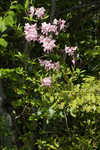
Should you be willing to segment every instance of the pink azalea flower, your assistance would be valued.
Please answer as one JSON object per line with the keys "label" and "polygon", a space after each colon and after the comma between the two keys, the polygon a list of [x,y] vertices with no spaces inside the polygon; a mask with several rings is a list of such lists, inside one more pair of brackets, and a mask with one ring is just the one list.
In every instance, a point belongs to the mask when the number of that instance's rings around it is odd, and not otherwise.
{"label": "pink azalea flower", "polygon": [[68,55],[72,55],[72,49],[69,47],[65,46],[65,51]]}
{"label": "pink azalea flower", "polygon": [[46,37],[43,42],[43,44],[44,52],[48,52],[47,53],[51,52],[56,45],[55,44],[55,40],[50,39],[52,38]]}
{"label": "pink azalea flower", "polygon": [[57,71],[59,71],[60,66],[59,68],[59,62],[53,63],[52,60],[47,61],[49,60],[45,60],[39,59],[39,62],[41,66],[44,66],[45,70],[48,70],[46,71],[53,69]]}
{"label": "pink azalea flower", "polygon": [[57,36],[58,35],[57,26],[55,25],[51,25],[50,28],[50,32],[54,32]]}
{"label": "pink azalea flower", "polygon": [[74,66],[75,64],[75,59],[73,57],[72,62]]}
{"label": "pink azalea flower", "polygon": [[55,40],[54,40],[50,37],[44,37],[42,34],[39,39],[40,43],[42,43],[43,49],[44,47],[44,52],[48,52],[47,53],[51,52],[56,45],[55,44]]}
{"label": "pink azalea flower", "polygon": [[48,35],[49,32],[54,32],[54,33],[58,34],[57,27],[56,25],[51,25],[49,22],[48,24],[45,22],[42,23],[41,31],[42,33]]}
{"label": "pink azalea flower", "polygon": [[38,35],[37,28],[37,24],[36,23],[31,25],[28,23],[26,23],[24,29],[25,37],[27,41],[37,41]]}
{"label": "pink azalea flower", "polygon": [[65,26],[66,21],[64,20],[59,19],[58,23],[60,26],[60,30],[62,30],[66,27]]}
{"label": "pink azalea flower", "polygon": [[73,56],[74,55],[74,51],[78,48],[76,46],[74,47],[69,47],[65,46],[65,51],[69,56]]}
{"label": "pink azalea flower", "polygon": [[32,6],[31,6],[29,11],[29,15],[33,16],[35,11],[35,8]]}
{"label": "pink azalea flower", "polygon": [[48,33],[49,31],[50,33],[50,28],[51,24],[49,22],[48,24],[45,22],[42,23],[41,31],[42,33],[47,35]]}
{"label": "pink azalea flower", "polygon": [[45,11],[44,7],[40,7],[42,8],[37,8],[35,14],[37,17],[42,19],[44,15]]}
{"label": "pink azalea flower", "polygon": [[58,24],[58,20],[56,18],[53,20],[53,24],[56,25]]}
{"label": "pink azalea flower", "polygon": [[47,86],[50,87],[52,82],[50,77],[47,77],[43,78],[41,85],[43,86]]}
{"label": "pink azalea flower", "polygon": [[42,43],[43,43],[43,42],[45,38],[42,34],[39,38],[39,42]]}
{"label": "pink azalea flower", "polygon": [[77,46],[73,47],[71,47],[72,51],[75,51],[77,48]]}

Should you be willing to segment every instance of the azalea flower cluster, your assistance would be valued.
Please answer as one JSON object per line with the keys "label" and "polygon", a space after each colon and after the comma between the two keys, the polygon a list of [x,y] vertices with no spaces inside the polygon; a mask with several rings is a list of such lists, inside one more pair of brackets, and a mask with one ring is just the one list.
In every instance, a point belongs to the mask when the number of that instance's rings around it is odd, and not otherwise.
{"label": "azalea flower cluster", "polygon": [[50,53],[49,52],[53,51],[53,48],[57,46],[55,44],[55,40],[53,40],[50,36],[48,37],[46,36],[45,38],[42,34],[39,39],[39,42],[42,43],[42,47],[44,48],[44,52]]}
{"label": "azalea flower cluster", "polygon": [[31,25],[28,23],[26,23],[24,29],[25,29],[24,34],[25,32],[25,37],[27,41],[37,41],[38,35],[37,28],[37,24],[36,23]]}
{"label": "azalea flower cluster", "polygon": [[59,25],[60,30],[64,30],[65,29],[65,25],[66,21],[64,20],[58,19],[60,20],[54,19],[53,24],[58,25]]}
{"label": "azalea flower cluster", "polygon": [[37,18],[41,18],[41,20],[44,16],[45,11],[46,11],[43,7],[39,8],[35,8],[32,6],[31,6],[28,14],[30,15],[28,16],[33,16],[31,17],[36,16]]}
{"label": "azalea flower cluster", "polygon": [[73,56],[75,51],[76,51],[77,47],[76,46],[74,47],[69,47],[65,46],[65,51],[69,56]]}
{"label": "azalea flower cluster", "polygon": [[39,59],[39,62],[41,66],[44,66],[45,70],[48,70],[46,71],[53,69],[57,71],[59,71],[60,65],[59,67],[59,62],[54,62],[53,64],[52,60],[45,60]]}
{"label": "azalea flower cluster", "polygon": [[66,53],[70,56],[72,57],[72,62],[74,66],[75,64],[75,59],[74,54],[77,48],[77,46],[73,47],[69,47],[65,46],[65,53]]}
{"label": "azalea flower cluster", "polygon": [[[33,41],[35,42],[36,41],[43,47],[43,51],[48,54],[52,52],[53,52],[54,48],[56,48],[56,40],[52,38],[58,36],[61,31],[65,32],[66,25],[66,21],[61,19],[57,20],[58,19],[54,19],[51,25],[51,23],[42,22],[41,24],[37,22],[38,23],[31,23],[33,24],[26,23],[24,29],[25,37],[28,42]],[[52,60],[45,60],[39,59],[40,66],[43,66],[46,71],[53,69],[57,71],[59,71],[60,67],[59,62],[52,62]],[[43,19],[43,18],[45,15],[45,11],[46,11],[43,7],[39,8],[35,8],[32,6],[31,6],[28,13],[28,16],[35,17],[37,18],[35,19]],[[74,52],[76,49],[76,47],[69,47],[65,46],[65,53],[66,53],[73,58],[72,63],[75,64],[74,53]],[[47,77],[43,79],[41,85],[44,86],[50,86],[52,82],[51,79],[51,77]]]}
{"label": "azalea flower cluster", "polygon": [[41,31],[42,33],[48,35],[48,33],[53,32],[57,35],[58,35],[57,26],[55,25],[53,25],[50,23],[43,22],[42,24]]}
{"label": "azalea flower cluster", "polygon": [[43,79],[41,85],[44,86],[49,86],[50,87],[52,82],[51,79],[51,77],[46,77],[44,78]]}

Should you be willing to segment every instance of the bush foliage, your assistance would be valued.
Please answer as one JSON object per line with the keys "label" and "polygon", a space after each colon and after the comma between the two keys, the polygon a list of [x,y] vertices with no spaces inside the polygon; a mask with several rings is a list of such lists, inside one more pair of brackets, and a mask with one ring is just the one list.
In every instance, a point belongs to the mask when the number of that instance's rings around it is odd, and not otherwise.
{"label": "bush foliage", "polygon": [[[37,41],[35,42],[32,41],[28,42],[25,38],[24,27],[26,23],[32,23],[36,22],[40,25],[41,22],[50,22],[52,2],[48,0],[44,1],[36,0],[12,0],[7,2],[3,1],[0,2],[0,73],[0,78],[2,81],[6,98],[4,102],[4,106],[7,110],[6,114],[0,115],[0,149],[3,150],[71,150],[99,150],[100,146],[100,128],[99,124],[100,118],[100,47],[100,35],[99,31],[100,23],[99,19],[100,13],[100,4],[98,0],[94,1],[90,0],[85,1],[81,0],[61,1],[56,0],[56,9],[53,18],[62,19],[66,20],[67,27],[65,32],[60,32],[57,37],[56,50],[48,55],[45,53]],[[46,71],[42,66],[41,68],[38,59],[42,57],[47,59],[51,59],[56,62],[59,61],[60,65],[59,71],[53,70]],[[46,10],[46,15],[42,20],[35,19],[28,15],[28,13],[30,6],[34,6],[36,8],[44,7]],[[75,58],[75,64],[73,65],[71,56],[69,56],[63,52],[65,45],[70,46],[78,46],[74,56]],[[41,86],[42,78],[51,76],[52,82],[51,86]],[[10,122],[11,120],[11,127],[9,127]]]}

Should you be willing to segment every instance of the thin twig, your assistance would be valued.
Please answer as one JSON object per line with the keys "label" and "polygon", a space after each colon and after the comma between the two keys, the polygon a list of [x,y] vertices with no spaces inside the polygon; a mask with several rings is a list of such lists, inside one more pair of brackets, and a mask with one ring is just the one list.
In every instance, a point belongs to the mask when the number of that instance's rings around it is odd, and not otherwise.
{"label": "thin twig", "polygon": [[70,136],[71,137],[72,137],[70,131],[69,127],[68,126],[68,121],[67,116],[64,110],[64,113],[66,124],[67,129]]}
{"label": "thin twig", "polygon": [[66,124],[66,126],[69,132],[68,124],[68,121],[65,111],[64,113]]}

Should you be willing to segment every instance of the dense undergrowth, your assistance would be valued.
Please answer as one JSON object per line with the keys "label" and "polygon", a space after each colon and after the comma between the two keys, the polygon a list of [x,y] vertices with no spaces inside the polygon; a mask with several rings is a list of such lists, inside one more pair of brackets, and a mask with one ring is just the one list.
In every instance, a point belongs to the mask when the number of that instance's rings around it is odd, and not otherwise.
{"label": "dense undergrowth", "polygon": [[[3,82],[3,86],[6,97],[3,106],[6,110],[5,113],[0,115],[0,149],[3,150],[100,150],[100,85],[100,35],[97,31],[100,25],[99,18],[100,13],[98,8],[97,12],[93,11],[88,12],[92,6],[66,13],[66,11],[59,17],[58,13],[67,7],[70,8],[77,5],[83,5],[87,2],[73,0],[61,3],[57,0],[56,1],[56,11],[55,15],[59,21],[60,18],[66,20],[67,28],[64,32],[60,32],[57,38],[57,49],[52,53],[46,54],[43,50],[38,42],[28,41],[25,38],[24,29],[25,23],[31,23],[38,22],[38,27],[42,21],[50,21],[50,15],[51,1],[36,1],[28,0],[16,1],[12,0],[6,2],[4,1],[0,2],[0,78]],[[37,8],[44,7],[46,10],[46,15],[44,19],[38,21],[27,15],[31,5]],[[60,66],[59,71],[53,70],[46,70],[40,65],[38,61],[41,57],[55,62],[59,61]],[[68,55],[63,52],[65,45],[70,46],[77,46],[77,49],[74,55]],[[52,83],[48,86],[42,86],[41,83],[44,77],[47,77],[51,75]],[[72,58],[76,59],[74,63],[72,62]],[[86,18],[84,12],[88,13]],[[78,15],[80,10],[80,16]]]}

